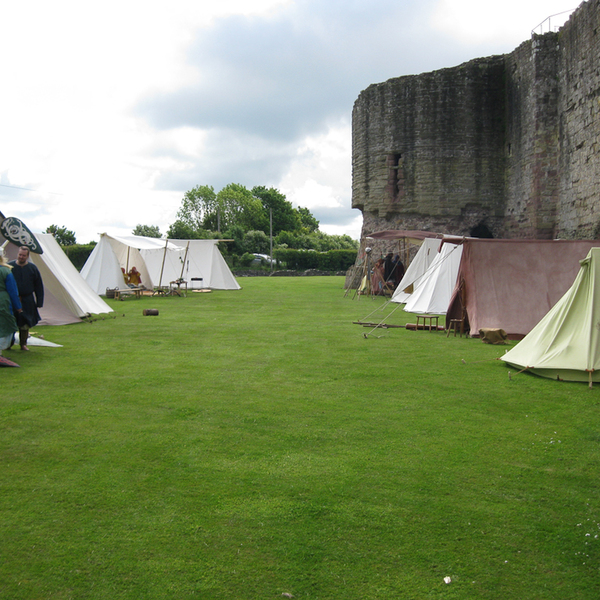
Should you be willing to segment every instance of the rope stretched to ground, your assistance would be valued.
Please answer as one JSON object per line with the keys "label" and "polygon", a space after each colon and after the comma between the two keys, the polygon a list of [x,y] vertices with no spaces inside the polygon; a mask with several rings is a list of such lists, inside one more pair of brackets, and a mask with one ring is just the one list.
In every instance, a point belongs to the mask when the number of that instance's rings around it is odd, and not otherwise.
{"label": "rope stretched to ground", "polygon": [[[383,324],[401,305],[397,304],[395,308],[385,317],[367,333],[363,334],[366,340],[376,329],[380,328]],[[377,336],[379,338],[383,336]]]}
{"label": "rope stretched to ground", "polygon": [[389,298],[384,304],[378,307],[362,319],[359,319],[359,321],[365,321],[375,313],[384,309],[390,304],[391,300]]}
{"label": "rope stretched to ground", "polygon": [[[368,315],[362,319],[359,319],[359,321],[365,321],[372,315],[379,310],[383,310],[392,301],[393,295],[385,304],[384,304],[373,311]],[[456,244],[454,248],[435,265],[434,265],[436,269],[453,254],[458,248],[460,244]],[[415,279],[413,285],[417,284],[419,281],[429,275],[432,270],[432,265],[429,265],[425,272]],[[400,305],[401,304],[397,304],[397,306],[387,317],[391,316]],[[385,319],[380,322],[376,328],[382,325],[385,321]],[[365,334],[366,338],[369,334]]]}

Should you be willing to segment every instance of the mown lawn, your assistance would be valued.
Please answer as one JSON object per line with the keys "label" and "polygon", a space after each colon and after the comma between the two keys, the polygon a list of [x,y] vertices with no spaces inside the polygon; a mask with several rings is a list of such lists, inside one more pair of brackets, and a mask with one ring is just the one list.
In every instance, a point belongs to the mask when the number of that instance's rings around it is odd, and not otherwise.
{"label": "mown lawn", "polygon": [[[510,371],[498,358],[507,347],[486,345],[476,340],[402,329],[370,330],[351,323],[360,318],[378,322],[389,309],[371,314],[383,300],[346,297],[339,277],[242,278],[243,290],[190,295],[186,298],[150,298],[109,301],[116,313],[90,323],[36,330],[62,347],[6,352],[22,369],[3,369],[0,408],[0,599],[268,599],[290,594],[299,599],[595,599],[600,598],[600,477],[600,386],[557,382]],[[414,322],[414,318],[397,309],[389,323]],[[159,316],[142,316],[143,308],[158,308]]]}

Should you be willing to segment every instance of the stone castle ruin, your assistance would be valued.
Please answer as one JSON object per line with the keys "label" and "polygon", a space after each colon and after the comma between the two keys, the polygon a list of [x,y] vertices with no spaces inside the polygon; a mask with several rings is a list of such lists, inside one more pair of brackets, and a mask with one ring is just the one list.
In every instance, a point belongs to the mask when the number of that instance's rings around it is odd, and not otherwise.
{"label": "stone castle ruin", "polygon": [[550,239],[600,239],[600,0],[583,2],[558,32],[535,35],[509,54],[476,59],[456,67],[413,76],[404,76],[370,86],[360,94],[353,108],[352,206],[363,212],[362,237],[384,229],[413,229],[480,237]]}

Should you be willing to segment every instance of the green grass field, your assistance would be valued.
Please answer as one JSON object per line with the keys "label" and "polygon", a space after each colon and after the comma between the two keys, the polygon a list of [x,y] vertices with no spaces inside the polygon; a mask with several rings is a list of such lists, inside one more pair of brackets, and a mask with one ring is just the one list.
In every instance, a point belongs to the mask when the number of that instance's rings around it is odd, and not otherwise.
{"label": "green grass field", "polygon": [[[289,596],[300,599],[596,599],[600,597],[600,426],[600,386],[555,382],[524,373],[508,377],[508,367],[497,359],[507,349],[441,333],[392,329],[372,331],[351,323],[358,319],[381,320],[383,299],[345,297],[340,277],[241,278],[242,290],[163,298],[109,300],[115,315],[79,325],[37,328],[36,332],[64,347],[5,352],[23,368],[3,369],[0,408],[0,599],[274,599]],[[397,309],[389,323],[415,322],[413,317]],[[142,316],[145,308],[159,308],[159,316]]]}

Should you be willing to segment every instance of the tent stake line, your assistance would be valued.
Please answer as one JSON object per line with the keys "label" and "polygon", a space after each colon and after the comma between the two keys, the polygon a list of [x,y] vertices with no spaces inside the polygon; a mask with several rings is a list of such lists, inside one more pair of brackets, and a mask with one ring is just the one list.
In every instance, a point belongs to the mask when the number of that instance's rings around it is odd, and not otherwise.
{"label": "tent stake line", "polygon": [[406,326],[404,325],[394,325],[382,323],[365,322],[359,321],[354,321],[353,324],[358,324],[364,326],[362,327],[366,327],[383,328],[385,329],[390,328],[406,328]]}

